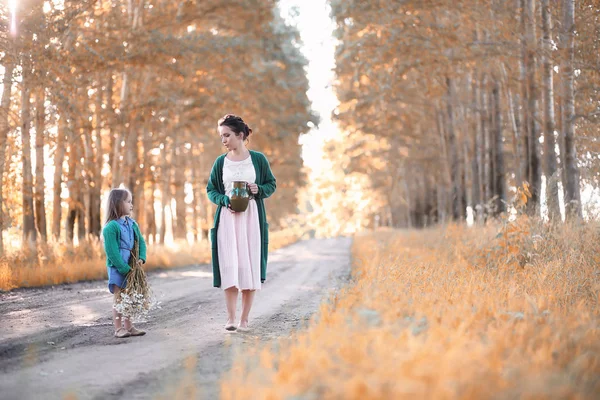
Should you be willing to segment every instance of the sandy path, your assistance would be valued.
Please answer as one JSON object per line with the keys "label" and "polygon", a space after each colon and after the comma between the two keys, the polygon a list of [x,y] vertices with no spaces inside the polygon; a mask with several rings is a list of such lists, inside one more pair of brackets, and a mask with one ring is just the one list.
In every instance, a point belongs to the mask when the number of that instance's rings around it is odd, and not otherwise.
{"label": "sandy path", "polygon": [[[311,240],[298,243],[270,254],[268,282],[257,295],[251,316],[252,332],[225,334],[223,328],[226,317],[222,291],[212,288],[211,268],[206,265],[149,274],[153,289],[163,307],[154,311],[148,321],[139,325],[149,332],[145,337],[118,339],[112,337],[112,324],[110,316],[111,299],[104,282],[88,282],[43,289],[23,290],[0,294],[0,398],[5,399],[59,399],[70,393],[80,399],[103,398],[171,398],[189,382],[193,382],[196,398],[216,398],[218,394],[218,379],[229,369],[233,357],[244,351],[245,346],[254,346],[257,340],[264,341],[281,336],[302,325],[317,309],[321,300],[348,277],[350,267],[350,239]],[[191,358],[197,363],[187,369],[182,366]]]}

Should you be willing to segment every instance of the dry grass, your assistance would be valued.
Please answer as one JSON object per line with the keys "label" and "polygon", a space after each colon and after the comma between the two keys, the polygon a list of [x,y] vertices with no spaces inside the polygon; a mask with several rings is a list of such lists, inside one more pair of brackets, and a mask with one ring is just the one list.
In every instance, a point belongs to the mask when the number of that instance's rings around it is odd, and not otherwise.
{"label": "dry grass", "polygon": [[224,399],[240,398],[249,393],[255,398],[358,399],[426,398],[445,399],[516,398],[531,399],[562,398],[585,399],[600,398],[599,262],[600,258],[599,224],[548,228],[521,215],[515,222],[505,221],[502,226],[471,228],[457,226],[421,231],[387,231],[356,237],[353,248],[354,282],[321,308],[306,330],[237,362],[221,386]]}
{"label": "dry grass", "polygon": [[[99,240],[88,240],[84,246],[73,247],[58,243],[52,243],[38,247],[37,251],[25,250],[14,251],[0,259],[0,290],[7,290],[24,287],[34,287],[74,282],[88,280],[107,279],[106,260],[103,248]],[[148,271],[159,269],[209,263],[211,254],[208,242],[203,242],[191,245],[186,242],[175,244],[171,246],[148,246],[147,262],[144,266],[144,270]],[[296,242],[299,236],[294,230],[285,230],[270,233],[270,250],[274,250]]]}

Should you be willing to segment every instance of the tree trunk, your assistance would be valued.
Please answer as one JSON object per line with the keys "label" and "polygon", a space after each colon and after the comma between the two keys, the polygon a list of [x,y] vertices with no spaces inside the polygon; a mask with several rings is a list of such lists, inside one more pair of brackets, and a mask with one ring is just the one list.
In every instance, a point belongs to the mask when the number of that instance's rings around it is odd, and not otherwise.
{"label": "tree trunk", "polygon": [[115,121],[116,119],[113,107],[113,76],[111,71],[107,76],[106,95],[106,107],[104,110],[104,119],[106,122],[106,127],[108,131],[109,142],[108,163],[111,168],[111,181],[108,185],[109,188],[115,187],[112,182],[114,182],[113,171],[114,164],[115,148],[117,140],[115,125]]}
{"label": "tree trunk", "polygon": [[522,167],[523,159],[522,138],[520,113],[519,109],[520,105],[520,99],[518,91],[513,95],[505,66],[503,64],[502,69],[507,98],[508,100],[508,110],[507,110],[512,130],[512,149],[514,156],[514,163],[515,185],[520,186],[523,181]]}
{"label": "tree trunk", "polygon": [[146,219],[145,232],[151,243],[156,243],[157,239],[157,229],[156,216],[154,206],[155,200],[155,190],[157,187],[156,182],[153,175],[151,175],[151,179],[149,183],[149,191],[148,204],[145,209],[146,215]]}
{"label": "tree trunk", "polygon": [[122,174],[121,167],[122,163],[121,156],[121,150],[122,136],[120,131],[121,127],[114,127],[113,132],[113,136],[112,161],[112,165],[111,170],[112,180],[111,184],[112,188],[117,188],[122,182]]}
{"label": "tree trunk", "polygon": [[[405,179],[402,180],[403,188],[405,194],[406,204],[406,219],[407,225],[405,226],[409,229],[413,228],[412,214],[411,210],[412,210],[411,188],[409,186],[409,170],[407,167],[403,167],[403,170]],[[388,204],[392,203],[388,199]]]}
{"label": "tree trunk", "polygon": [[132,194],[136,192],[136,187],[139,155],[138,152],[138,138],[137,129],[132,125],[136,125],[136,121],[129,119],[129,127],[122,127],[126,130],[125,141],[124,154],[123,156],[124,160],[123,176],[122,181],[132,193]]}
{"label": "tree trunk", "polygon": [[199,209],[199,214],[201,223],[200,230],[200,240],[208,240],[209,236],[210,224],[211,223],[209,215],[207,211],[209,204],[208,203],[206,188],[208,180],[205,173],[207,169],[205,162],[205,155],[203,145],[200,145],[198,157],[198,175],[200,176],[195,183],[197,188],[198,198],[197,206]]}
{"label": "tree trunk", "polygon": [[172,181],[174,186],[174,192],[176,205],[175,216],[175,220],[173,226],[173,230],[174,238],[182,240],[186,238],[187,231],[186,220],[186,213],[185,194],[184,190],[185,186],[185,166],[183,165],[184,155],[184,150],[178,135],[175,139],[175,143],[172,149],[172,158],[176,164],[176,167],[173,171],[173,177]]}
{"label": "tree trunk", "polygon": [[5,226],[4,215],[4,196],[3,179],[6,162],[6,150],[8,134],[10,129],[9,122],[9,114],[11,99],[12,79],[13,72],[15,67],[13,62],[9,59],[5,66],[5,71],[3,81],[3,89],[0,106],[0,255],[1,257],[4,253],[3,231]]}
{"label": "tree trunk", "polygon": [[67,214],[66,225],[65,223],[66,237],[67,242],[70,246],[74,244],[74,238],[75,224],[77,216],[77,210],[74,208],[69,207]]}
{"label": "tree trunk", "polygon": [[89,127],[90,135],[81,135],[84,143],[85,155],[84,159],[85,165],[87,182],[84,183],[85,191],[85,200],[84,204],[85,214],[85,218],[87,221],[87,229],[86,234],[92,236],[99,237],[101,229],[100,214],[100,196],[101,168],[98,167],[98,159],[102,157],[101,139],[100,130],[100,113],[98,109],[101,104],[101,88],[98,88],[94,105],[93,125]]}
{"label": "tree trunk", "polygon": [[452,186],[452,201],[453,219],[458,221],[463,219],[464,215],[464,207],[462,203],[463,197],[460,189],[461,185],[461,173],[458,156],[458,148],[454,123],[454,112],[452,103],[455,98],[454,87],[453,81],[449,78],[446,79],[448,90],[447,106],[448,122],[448,143],[451,168]]}
{"label": "tree trunk", "polygon": [[77,219],[78,239],[79,239],[78,243],[81,244],[87,237],[85,221],[84,195],[83,190],[79,190],[77,198],[77,206],[78,204],[77,213]]}
{"label": "tree trunk", "polygon": [[548,212],[548,216],[551,221],[560,220],[560,213],[558,191],[557,157],[555,148],[556,144],[555,137],[555,132],[556,128],[555,123],[554,97],[551,54],[552,54],[552,30],[551,13],[549,0],[542,0],[543,54],[542,52],[543,66],[544,96],[544,116],[545,120],[544,139],[544,157],[545,161],[544,165],[546,180],[546,197]]}
{"label": "tree trunk", "polygon": [[150,129],[145,129],[144,133],[143,144],[144,149],[143,154],[143,163],[144,167],[143,171],[144,177],[144,200],[144,209],[143,211],[145,215],[144,222],[144,231],[148,238],[154,241],[156,240],[157,227],[156,226],[156,218],[154,208],[155,197],[154,196],[154,192],[156,185],[155,176],[151,167],[151,162],[150,153],[152,146],[152,138],[150,134]]}
{"label": "tree trunk", "polygon": [[[557,141],[559,148],[559,157],[558,157],[560,164],[559,170],[562,183],[562,187],[563,201],[566,197],[566,187],[567,178],[565,150],[564,135],[561,133],[564,132],[564,122],[563,101],[563,97],[561,93],[560,99],[557,103],[558,120],[558,124],[557,129],[559,133]],[[559,85],[559,89],[562,93],[563,86],[561,81]],[[560,74],[559,79],[560,81]]]}
{"label": "tree trunk", "polygon": [[[87,237],[86,223],[85,193],[88,188],[84,179],[83,173],[84,167],[80,160],[85,153],[85,145],[84,141],[85,133],[85,129],[80,126],[78,135],[76,135],[75,142],[79,147],[76,168],[76,176],[77,186],[76,184],[77,191],[73,194],[74,200],[75,198],[77,224],[78,242],[80,245]],[[80,124],[87,124],[87,117],[85,122],[80,122]]]}
{"label": "tree trunk", "polygon": [[[410,190],[407,197],[411,198],[408,202],[412,205],[409,210],[410,226],[413,228],[419,228],[418,220],[416,211],[419,205],[418,193],[418,189],[416,186],[416,179],[412,174],[408,178],[408,186]],[[393,201],[391,198],[388,202],[388,208],[392,209],[390,205]]]}
{"label": "tree trunk", "polygon": [[[83,155],[82,159],[83,161],[82,170],[83,172],[81,189],[83,202],[82,204],[84,217],[87,221],[87,229],[85,232],[86,236],[92,232],[91,225],[91,212],[93,200],[92,190],[94,183],[94,177],[95,165],[93,145],[93,125],[90,126],[87,114],[85,120],[81,122],[84,124],[85,128],[80,130],[81,136]],[[82,95],[83,90],[78,90],[79,94],[79,98],[78,102],[81,106],[82,110],[87,113],[89,113],[88,96]],[[89,134],[83,134],[83,132],[89,132]],[[89,88],[85,88],[86,93]]]}
{"label": "tree trunk", "polygon": [[492,173],[492,159],[490,155],[492,151],[489,132],[492,128],[490,122],[487,88],[487,76],[483,75],[481,84],[480,95],[481,99],[480,103],[481,111],[481,140],[480,140],[482,147],[481,151],[482,157],[482,163],[480,168],[482,185],[484,212],[484,217],[486,217],[488,213],[487,207],[489,201],[493,195],[492,187],[490,185]]}
{"label": "tree trunk", "polygon": [[[145,215],[144,211],[146,206],[145,187],[145,177],[144,170],[139,167],[143,165],[143,168],[147,168],[143,153],[145,152],[145,140],[146,136],[149,132],[148,128],[140,121],[141,128],[143,133],[141,137],[142,141],[138,143],[139,136],[136,131],[132,130],[129,133],[136,139],[131,152],[133,152],[133,165],[131,165],[129,182],[132,187],[132,195],[135,202],[134,209],[138,218],[140,219],[139,226],[143,226],[145,223],[144,219]],[[141,143],[142,151],[139,151],[139,146]]]}
{"label": "tree trunk", "polygon": [[437,190],[437,195],[436,199],[437,203],[437,219],[438,223],[444,224],[446,221],[446,208],[445,187],[442,183],[438,183]]}
{"label": "tree trunk", "polygon": [[62,210],[62,201],[61,197],[62,189],[62,184],[63,164],[65,156],[66,142],[66,137],[68,137],[68,126],[66,110],[60,114],[59,118],[57,134],[57,141],[54,158],[54,163],[55,169],[54,173],[53,204],[53,219],[52,230],[54,239],[58,241],[60,239]]}
{"label": "tree trunk", "polygon": [[82,238],[81,226],[82,208],[81,181],[80,160],[82,153],[82,143],[79,130],[75,121],[71,121],[74,127],[70,132],[68,162],[69,167],[67,179],[67,185],[69,190],[68,207],[66,226],[66,237],[69,244],[74,244],[75,225],[77,222],[78,238]]}
{"label": "tree trunk", "polygon": [[132,193],[139,192],[137,186],[138,182],[139,160],[139,153],[138,149],[139,147],[137,130],[130,126],[128,130],[127,144],[126,148],[127,160],[126,164],[127,166],[127,179],[124,181]]}
{"label": "tree trunk", "polygon": [[112,187],[114,188],[119,187],[123,180],[123,175],[122,168],[123,160],[121,155],[122,143],[124,137],[122,130],[126,130],[126,119],[128,96],[130,89],[130,85],[128,81],[128,75],[125,71],[122,75],[122,82],[120,100],[120,113],[117,119],[119,122],[118,128],[113,126],[113,133],[112,164],[111,168],[112,176]]}
{"label": "tree trunk", "polygon": [[477,78],[477,74],[474,74],[471,84],[472,95],[471,102],[471,112],[470,121],[471,127],[470,129],[472,140],[470,141],[471,149],[471,207],[473,210],[474,218],[477,219],[477,215],[481,206],[481,182],[479,179],[479,168],[481,156],[479,152],[479,136],[478,134],[481,123],[479,117],[479,82]]}
{"label": "tree trunk", "polygon": [[577,156],[574,133],[575,123],[574,74],[573,62],[574,58],[575,0],[563,0],[563,19],[561,41],[564,56],[561,70],[563,75],[562,79],[563,85],[563,131],[565,151],[565,165],[566,171],[565,194],[565,202],[566,218],[571,219],[582,218],[582,211],[580,187],[580,178],[579,169],[577,163]]}
{"label": "tree trunk", "polygon": [[523,125],[521,119],[521,114],[520,110],[521,104],[520,94],[516,91],[513,98],[510,88],[508,90],[509,101],[511,106],[510,116],[511,114],[511,120],[513,124],[513,149],[515,156],[514,168],[515,170],[515,182],[518,187],[523,183],[523,172],[524,170],[523,165],[528,157],[524,156],[523,141],[524,134],[523,133]]}
{"label": "tree trunk", "polygon": [[[473,179],[471,175],[471,168],[469,149],[470,142],[469,139],[470,124],[469,113],[469,107],[463,103],[460,104],[458,113],[459,117],[459,132],[462,134],[459,136],[460,146],[459,145],[460,155],[459,159],[461,163],[461,188],[462,204],[464,209],[463,216],[466,216],[466,211],[467,207],[473,208],[472,199],[472,191],[468,189],[471,187]],[[424,191],[426,196],[428,196],[430,192],[427,178],[424,183]],[[471,75],[469,73],[467,88],[470,88]],[[429,199],[425,196],[425,208],[427,208]],[[424,226],[428,225],[426,219]]]}
{"label": "tree trunk", "polygon": [[539,96],[536,78],[536,54],[537,46],[536,35],[535,0],[526,0],[525,18],[526,24],[526,61],[525,63],[529,88],[528,105],[529,123],[528,154],[529,158],[528,167],[528,180],[529,178],[531,197],[529,211],[532,215],[539,212],[541,185],[541,170],[539,144],[539,123],[538,100]]}
{"label": "tree trunk", "polygon": [[488,204],[493,208],[492,212],[495,217],[498,213],[498,210],[496,209],[497,195],[496,180],[495,176],[496,172],[496,156],[497,152],[496,141],[496,128],[497,130],[496,122],[497,116],[495,112],[496,107],[493,89],[495,84],[493,77],[489,80],[494,83],[486,85],[486,89],[491,86],[489,92],[487,92],[488,102],[488,107],[487,111],[488,119],[488,130],[486,139],[488,144],[488,151],[489,173],[488,177],[489,197],[488,202],[492,199],[492,204]]}
{"label": "tree trunk", "polygon": [[194,240],[194,242],[201,241],[202,239],[201,227],[200,218],[200,211],[203,207],[200,184],[201,181],[199,172],[199,168],[196,164],[195,156],[192,151],[191,156],[190,165],[191,175],[190,177],[192,186],[193,196],[193,200],[192,229]]}
{"label": "tree trunk", "polygon": [[[138,164],[139,171],[137,174],[137,181],[133,195],[133,199],[135,200],[134,208],[138,224],[140,227],[145,228],[147,215],[146,210],[148,206],[147,201],[147,170],[150,169],[148,157],[148,152],[150,148],[149,140],[150,136],[150,128],[144,124],[142,127],[142,131],[140,144],[141,146],[138,158]],[[148,233],[145,229],[144,233]]]}
{"label": "tree trunk", "polygon": [[441,110],[436,110],[436,117],[437,127],[440,139],[440,144],[442,151],[442,156],[444,161],[442,169],[443,169],[440,183],[442,187],[440,191],[440,197],[439,199],[440,203],[438,206],[440,210],[441,220],[445,223],[448,215],[448,204],[449,202],[447,197],[448,189],[452,182],[451,171],[451,164],[446,142],[447,142],[444,126],[444,112]]}
{"label": "tree trunk", "polygon": [[472,161],[471,165],[472,171],[472,197],[474,220],[479,224],[483,213],[482,198],[481,172],[480,168],[482,164],[481,145],[481,133],[482,123],[480,115],[481,111],[479,88],[479,81],[476,74],[472,82],[473,86],[473,122]]}
{"label": "tree trunk", "polygon": [[431,182],[431,186],[429,187],[428,202],[428,216],[429,214],[428,222],[428,226],[435,225],[439,223],[438,212],[436,205],[438,197],[438,192],[439,188],[435,184],[435,178],[432,178]]}
{"label": "tree trunk", "polygon": [[492,93],[494,100],[494,118],[495,126],[494,130],[495,150],[494,177],[495,181],[496,211],[499,214],[506,211],[506,184],[504,162],[502,123],[502,119],[500,97],[500,89],[498,81],[494,80],[492,91]]}
{"label": "tree trunk", "polygon": [[425,197],[423,179],[423,173],[419,173],[414,176],[415,188],[415,205],[414,209],[415,217],[415,226],[419,228],[424,228],[425,206]]}
{"label": "tree trunk", "polygon": [[36,139],[35,143],[36,147],[36,163],[35,186],[35,217],[37,230],[40,234],[43,243],[47,241],[46,211],[45,208],[45,186],[44,169],[45,165],[44,148],[45,122],[45,89],[42,87],[37,90],[36,97]]}
{"label": "tree trunk", "polygon": [[97,89],[95,107],[95,124],[94,128],[95,140],[94,149],[95,153],[94,174],[94,185],[91,191],[91,202],[89,210],[90,232],[94,236],[99,237],[102,229],[101,213],[102,207],[101,200],[103,181],[102,172],[102,168],[104,164],[103,155],[102,120],[103,113],[102,109],[103,97],[102,86],[100,83]]}
{"label": "tree trunk", "polygon": [[526,103],[529,96],[529,89],[527,77],[527,59],[528,55],[527,48],[527,22],[525,4],[525,0],[519,0],[519,5],[520,11],[519,15],[521,26],[522,35],[521,42],[521,56],[519,60],[519,72],[522,96],[522,102],[516,97],[516,106],[521,108],[521,112],[517,114],[522,116],[522,139],[520,142],[523,148],[523,165],[521,165],[522,177],[522,181],[517,183],[519,187],[525,182],[531,186],[530,152],[529,147],[531,125],[530,122],[531,118],[528,113]]}
{"label": "tree trunk", "polygon": [[23,244],[37,241],[37,236],[35,227],[33,189],[33,178],[31,158],[31,137],[30,130],[31,126],[30,85],[29,79],[31,78],[31,74],[25,73],[23,77],[21,93],[22,95],[21,113],[22,159],[22,171],[23,179],[22,196],[23,218]]}
{"label": "tree trunk", "polygon": [[162,186],[160,190],[161,192],[161,220],[157,243],[165,243],[167,216],[166,218],[167,207],[170,203],[171,199],[170,184],[169,174],[170,174],[168,151],[168,139],[163,142],[163,147],[161,150],[162,163],[161,170]]}

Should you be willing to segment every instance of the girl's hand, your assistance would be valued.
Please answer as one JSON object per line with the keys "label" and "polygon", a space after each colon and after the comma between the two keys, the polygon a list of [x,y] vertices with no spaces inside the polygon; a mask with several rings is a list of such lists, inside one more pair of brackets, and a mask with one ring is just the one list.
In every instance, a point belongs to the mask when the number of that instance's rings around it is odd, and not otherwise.
{"label": "girl's hand", "polygon": [[255,183],[249,183],[248,186],[252,194],[256,195],[258,192],[258,185]]}
{"label": "girl's hand", "polygon": [[138,267],[139,267],[141,268],[143,264],[143,260],[139,259],[137,261]]}
{"label": "girl's hand", "polygon": [[230,203],[229,205],[228,203],[227,208],[232,214],[236,213],[237,212],[232,209]]}

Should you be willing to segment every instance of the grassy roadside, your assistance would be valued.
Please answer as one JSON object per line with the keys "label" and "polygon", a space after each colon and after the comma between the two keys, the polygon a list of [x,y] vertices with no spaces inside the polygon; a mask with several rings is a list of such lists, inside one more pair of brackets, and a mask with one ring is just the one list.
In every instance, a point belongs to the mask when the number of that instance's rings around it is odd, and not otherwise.
{"label": "grassy roadside", "polygon": [[[36,252],[22,250],[0,259],[0,290],[8,290],[24,287],[35,287],[77,282],[77,281],[107,279],[105,261],[105,253],[99,240],[87,242],[86,246],[72,247],[61,244],[51,244],[39,247]],[[211,255],[208,241],[192,245],[186,244],[176,244],[170,247],[162,246],[148,246],[147,262],[144,267],[146,271],[209,263]],[[291,244],[298,240],[298,235],[291,230],[270,233],[269,250],[275,250]]]}
{"label": "grassy roadside", "polygon": [[356,237],[353,249],[354,282],[320,310],[307,329],[238,361],[221,385],[223,399],[233,399],[251,393],[254,398],[272,399],[295,398],[319,399],[456,398],[468,399],[491,398],[598,398],[600,394],[600,266],[599,224],[550,227],[521,215],[517,220],[494,226],[471,228],[456,226],[419,231],[386,231]]}

